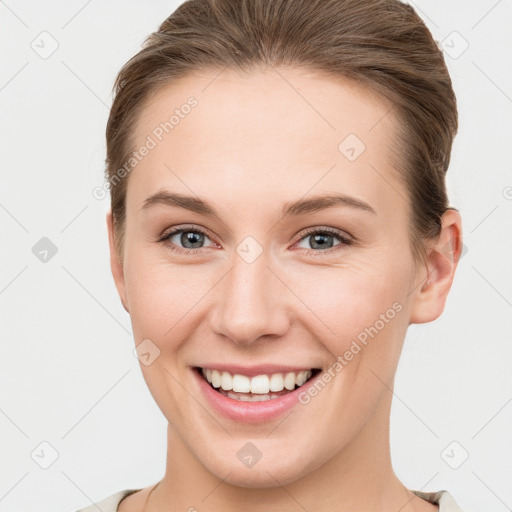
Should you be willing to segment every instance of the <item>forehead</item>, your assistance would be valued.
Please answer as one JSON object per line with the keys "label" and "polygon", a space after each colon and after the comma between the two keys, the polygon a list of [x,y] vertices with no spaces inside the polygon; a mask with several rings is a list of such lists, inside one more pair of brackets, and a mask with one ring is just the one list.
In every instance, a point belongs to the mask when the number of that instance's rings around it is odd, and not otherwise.
{"label": "forehead", "polygon": [[[388,102],[360,84],[345,78],[329,78],[311,71],[283,68],[268,68],[244,73],[229,69],[213,72],[194,73],[162,87],[149,97],[142,108],[134,133],[138,142],[162,123],[170,120],[173,113],[177,114],[171,122],[173,135],[194,136],[193,144],[205,139],[198,130],[210,130],[208,139],[214,141],[231,129],[230,135],[259,136],[267,139],[274,135],[294,135],[285,146],[298,145],[304,139],[322,141],[330,145],[349,133],[357,133],[362,140],[369,143],[388,131],[394,119]],[[198,105],[191,109],[186,106],[192,97]],[[181,123],[187,117],[191,117],[192,121]],[[199,117],[201,122],[193,123]],[[374,129],[380,124],[380,130]]]}
{"label": "forehead", "polygon": [[[382,180],[395,180],[391,156],[395,121],[390,104],[363,87],[347,79],[334,79],[297,69],[270,68],[243,74],[234,70],[194,73],[161,88],[146,101],[133,133],[134,149],[139,149],[150,140],[152,148],[131,173],[128,194],[140,201],[150,193],[164,186],[205,196],[221,189],[231,197],[241,193],[259,196],[259,203],[272,192],[294,199],[305,194],[314,187],[316,193],[335,188],[381,202],[386,198]],[[397,185],[391,199],[396,202]]]}

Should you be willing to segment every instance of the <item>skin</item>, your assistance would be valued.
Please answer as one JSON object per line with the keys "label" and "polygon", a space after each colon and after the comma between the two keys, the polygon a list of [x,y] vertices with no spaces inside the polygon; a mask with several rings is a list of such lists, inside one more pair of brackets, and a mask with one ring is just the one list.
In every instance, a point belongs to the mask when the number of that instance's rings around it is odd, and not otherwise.
{"label": "skin", "polygon": [[[408,228],[410,209],[408,195],[393,166],[390,149],[396,122],[387,103],[346,79],[329,79],[297,69],[269,68],[243,74],[230,70],[196,73],[161,89],[144,107],[134,133],[134,147],[140,147],[154,128],[193,95],[199,104],[131,171],[128,182],[124,244],[120,254],[115,248],[111,212],[107,214],[113,277],[122,302],[130,315],[136,344],[148,338],[160,349],[160,356],[141,370],[154,399],[169,422],[166,472],[146,504],[152,485],[122,500],[119,512],[196,509],[206,511],[368,510],[435,511],[438,507],[412,494],[395,476],[390,460],[389,421],[394,376],[408,325],[432,321],[442,313],[461,252],[461,220],[457,211],[446,211],[440,238],[429,243],[427,265],[415,264],[410,247]],[[328,369],[366,327],[372,326],[397,301],[403,308],[307,405],[298,404],[276,421],[242,425],[217,414],[202,395],[191,373],[191,366],[208,366],[207,362],[244,364],[273,363]],[[368,203],[376,213],[342,205],[296,217],[281,217],[281,210],[287,202],[331,193],[344,193]],[[163,189],[205,199],[218,211],[220,219],[162,203],[143,210],[144,199]],[[157,241],[169,228],[185,224],[207,232],[201,250],[181,243],[179,233],[166,242]],[[351,132],[363,141],[367,149],[352,163],[337,148]],[[307,234],[305,228],[331,227],[355,242],[349,245],[327,234],[325,249],[314,245],[314,232]],[[235,250],[248,235],[256,239],[263,252],[253,263],[247,263]],[[251,469],[242,464],[236,454],[250,440],[263,455]],[[196,253],[171,251],[173,245]]]}

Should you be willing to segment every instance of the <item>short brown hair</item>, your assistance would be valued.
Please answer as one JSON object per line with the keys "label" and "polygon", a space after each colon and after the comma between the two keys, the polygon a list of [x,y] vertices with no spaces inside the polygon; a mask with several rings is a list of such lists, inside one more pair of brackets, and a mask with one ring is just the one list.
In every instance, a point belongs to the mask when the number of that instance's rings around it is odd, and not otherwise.
{"label": "short brown hair", "polygon": [[122,67],[114,84],[115,96],[106,128],[106,176],[109,181],[117,247],[122,252],[124,232],[126,191],[128,179],[119,179],[118,171],[134,151],[132,136],[137,120],[145,101],[158,89],[195,71],[231,69],[248,70],[264,66],[280,66],[304,68],[330,76],[352,79],[386,99],[392,106],[396,118],[398,158],[396,165],[409,193],[411,208],[411,245],[415,257],[424,255],[424,240],[438,237],[441,215],[449,208],[444,176],[449,166],[452,143],[458,127],[456,98],[442,52],[426,26],[411,6],[395,0],[189,0],[181,4],[145,41],[141,50]]}

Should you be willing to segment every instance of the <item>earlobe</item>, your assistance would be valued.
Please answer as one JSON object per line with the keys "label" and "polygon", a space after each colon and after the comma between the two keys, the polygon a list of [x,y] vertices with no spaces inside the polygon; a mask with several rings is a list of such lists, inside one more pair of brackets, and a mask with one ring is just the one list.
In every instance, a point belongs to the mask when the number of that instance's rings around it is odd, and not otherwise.
{"label": "earlobe", "polygon": [[423,274],[420,278],[424,283],[417,288],[412,304],[410,323],[423,323],[432,321],[439,317],[444,309],[447,297],[452,285],[455,273],[462,251],[462,232],[460,215],[456,209],[448,209],[442,217],[442,225],[441,232],[437,240],[428,247],[427,266],[423,270]]}
{"label": "earlobe", "polygon": [[117,250],[116,246],[112,212],[109,210],[106,216],[106,220],[108,233],[110,254],[110,266],[114,281],[124,309],[129,313],[129,310],[127,306],[126,293],[126,289],[124,277],[123,264]]}

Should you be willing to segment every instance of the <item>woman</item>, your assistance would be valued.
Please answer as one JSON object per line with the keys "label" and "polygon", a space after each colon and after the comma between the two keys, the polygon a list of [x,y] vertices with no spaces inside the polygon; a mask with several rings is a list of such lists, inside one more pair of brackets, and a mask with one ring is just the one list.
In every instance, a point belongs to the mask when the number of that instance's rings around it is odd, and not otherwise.
{"label": "woman", "polygon": [[123,512],[265,510],[447,512],[461,511],[448,491],[426,493],[407,489],[395,475],[390,461],[389,422],[394,374],[409,324],[434,321],[442,313],[462,249],[461,218],[449,205],[444,182],[457,125],[456,100],[440,48],[412,8],[395,0],[191,0],[182,4],[146,41],[142,50],[123,67],[116,80],[116,94],[107,127],[107,171],[112,207],[107,216],[113,277],[124,307],[130,315],[142,372],[153,397],[168,421],[168,450],[165,476],[149,488],[123,490],[86,509]]}

